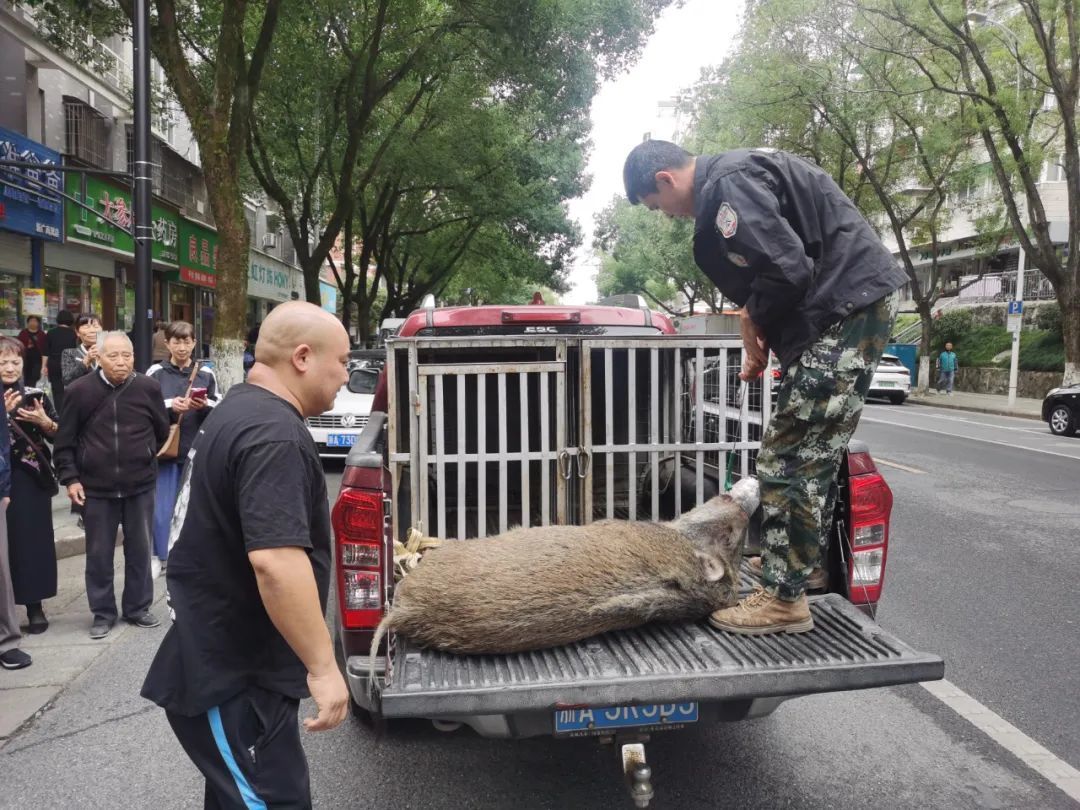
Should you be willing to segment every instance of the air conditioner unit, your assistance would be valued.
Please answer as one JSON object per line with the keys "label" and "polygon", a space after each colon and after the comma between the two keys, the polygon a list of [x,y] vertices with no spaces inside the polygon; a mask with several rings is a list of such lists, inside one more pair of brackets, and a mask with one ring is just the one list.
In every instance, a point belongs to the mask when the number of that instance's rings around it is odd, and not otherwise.
{"label": "air conditioner unit", "polygon": [[268,233],[263,235],[262,246],[265,249],[273,249],[277,247],[277,234],[273,233]]}

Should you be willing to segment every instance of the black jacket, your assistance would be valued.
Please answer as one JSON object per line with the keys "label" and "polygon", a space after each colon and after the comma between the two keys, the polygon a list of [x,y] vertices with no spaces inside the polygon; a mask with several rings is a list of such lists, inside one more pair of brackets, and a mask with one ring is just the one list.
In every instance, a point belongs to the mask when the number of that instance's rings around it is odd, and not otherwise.
{"label": "black jacket", "polygon": [[908,278],[857,209],[825,171],[793,155],[768,149],[738,149],[715,156],[698,156],[694,173],[695,216],[694,257],[700,268],[732,302],[746,307],[753,321],[762,328],[784,368],[790,365],[828,326],[877,301],[905,284]]}
{"label": "black jacket", "polygon": [[[176,460],[181,463],[185,460],[202,424],[221,399],[213,371],[206,367],[201,367],[195,377],[194,387],[207,388],[207,408],[199,411],[190,411],[185,414],[181,423],[179,452]],[[165,406],[173,423],[177,421],[179,416],[171,411],[172,399],[182,397],[187,392],[192,369],[190,365],[184,369],[178,369],[169,359],[152,365],[146,372],[147,376],[157,381],[161,387]]]}
{"label": "black jacket", "polygon": [[103,498],[122,498],[142,493],[155,487],[157,472],[156,453],[168,437],[169,421],[159,384],[148,377],[136,373],[116,388],[107,382],[99,370],[78,379],[66,388],[55,445],[54,459],[60,483],[64,485],[79,481],[88,496]]}

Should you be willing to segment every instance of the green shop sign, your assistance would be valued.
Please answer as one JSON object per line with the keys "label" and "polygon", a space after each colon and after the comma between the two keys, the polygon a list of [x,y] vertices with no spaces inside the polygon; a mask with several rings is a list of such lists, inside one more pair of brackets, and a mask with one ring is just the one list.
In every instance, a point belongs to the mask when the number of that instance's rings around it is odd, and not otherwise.
{"label": "green shop sign", "polygon": [[[134,255],[134,241],[131,235],[133,220],[133,205],[131,190],[88,174],[82,175],[76,172],[67,172],[65,192],[95,210],[97,216],[70,201],[66,201],[66,241],[110,250],[128,258]],[[179,217],[176,211],[153,204],[151,211],[153,232],[152,259],[155,264],[177,268],[179,256]]]}
{"label": "green shop sign", "polygon": [[211,288],[216,287],[216,268],[218,249],[218,235],[213,229],[186,219],[180,219],[180,255],[178,279],[185,282]]}

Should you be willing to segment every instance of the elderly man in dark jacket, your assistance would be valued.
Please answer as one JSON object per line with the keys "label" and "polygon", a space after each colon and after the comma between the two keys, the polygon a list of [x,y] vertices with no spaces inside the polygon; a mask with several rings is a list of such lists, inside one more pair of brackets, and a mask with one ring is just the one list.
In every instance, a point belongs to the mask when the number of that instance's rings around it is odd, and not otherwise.
{"label": "elderly man in dark jacket", "polygon": [[149,610],[153,596],[150,556],[151,531],[157,470],[157,452],[169,435],[169,418],[158,382],[133,371],[134,355],[130,340],[120,331],[99,335],[99,370],[76,380],[67,390],[54,449],[59,480],[74,503],[83,507],[86,532],[86,589],[93,620],[91,638],[104,638],[116,623],[117,611],[113,586],[113,563],[117,528],[123,526],[125,573],[122,607],[125,620],[140,627],[156,627],[160,622]]}

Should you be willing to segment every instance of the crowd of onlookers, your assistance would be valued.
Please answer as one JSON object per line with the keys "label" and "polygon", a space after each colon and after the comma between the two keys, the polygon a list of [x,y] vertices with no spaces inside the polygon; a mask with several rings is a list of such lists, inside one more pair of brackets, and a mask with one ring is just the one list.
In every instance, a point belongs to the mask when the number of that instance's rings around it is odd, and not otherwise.
{"label": "crowd of onlookers", "polygon": [[[21,605],[25,610],[27,632],[44,633],[50,625],[42,604],[57,593],[57,564],[53,528],[53,500],[63,487],[86,535],[86,591],[92,617],[91,638],[104,638],[120,617],[139,627],[155,627],[160,621],[152,614],[153,582],[167,563],[171,519],[189,449],[202,422],[221,397],[212,370],[195,359],[195,330],[188,322],[158,323],[153,337],[153,364],[145,374],[136,373],[132,340],[126,333],[104,331],[96,315],[59,312],[56,327],[45,333],[40,319],[32,315],[17,338],[0,336],[0,368],[5,414],[0,420],[0,666],[15,670],[32,664],[31,656],[21,649]],[[124,585],[118,612],[113,587],[117,531],[122,528],[124,556]]]}

